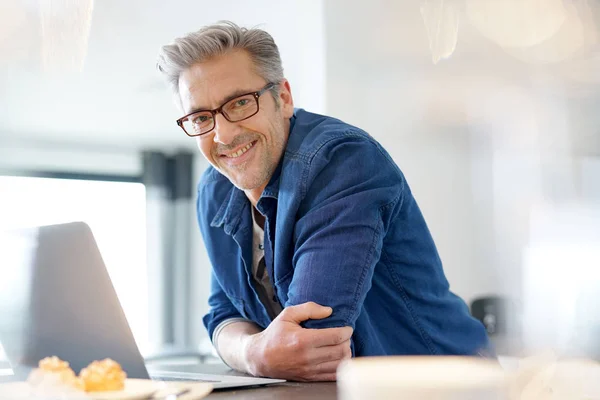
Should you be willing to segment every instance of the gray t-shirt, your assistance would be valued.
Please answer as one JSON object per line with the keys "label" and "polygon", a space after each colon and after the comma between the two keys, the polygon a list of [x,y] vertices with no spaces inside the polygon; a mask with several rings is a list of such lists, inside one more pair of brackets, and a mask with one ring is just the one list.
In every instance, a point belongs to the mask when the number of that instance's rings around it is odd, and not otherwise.
{"label": "gray t-shirt", "polygon": [[282,311],[282,307],[274,293],[273,287],[270,281],[264,258],[264,230],[258,223],[255,214],[259,212],[252,206],[253,232],[253,278],[257,292],[261,301],[267,310],[269,315],[273,319]]}

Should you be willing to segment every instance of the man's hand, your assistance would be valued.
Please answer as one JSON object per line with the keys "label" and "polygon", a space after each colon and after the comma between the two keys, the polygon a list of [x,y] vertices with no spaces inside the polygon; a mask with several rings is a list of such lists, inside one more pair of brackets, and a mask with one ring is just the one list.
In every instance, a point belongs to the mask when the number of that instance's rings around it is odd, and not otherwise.
{"label": "man's hand", "polygon": [[341,361],[351,357],[350,339],[353,332],[352,327],[346,327],[323,329],[306,329],[300,326],[300,323],[309,319],[323,319],[331,316],[332,308],[321,306],[313,302],[309,302],[285,308],[271,324],[263,331],[247,337],[244,349],[247,371],[256,376],[262,376],[299,381],[335,381],[337,368]]}

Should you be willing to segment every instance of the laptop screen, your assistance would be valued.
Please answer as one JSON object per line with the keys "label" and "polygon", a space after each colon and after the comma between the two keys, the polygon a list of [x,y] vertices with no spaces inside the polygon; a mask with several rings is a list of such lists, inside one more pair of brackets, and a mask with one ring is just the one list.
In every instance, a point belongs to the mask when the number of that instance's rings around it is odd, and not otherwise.
{"label": "laptop screen", "polygon": [[40,359],[55,355],[68,362],[76,373],[92,361],[110,358],[120,363],[130,378],[148,378],[148,374],[91,231],[85,223],[76,222],[3,233],[0,237],[3,260],[1,264],[0,297],[0,338],[8,358],[15,371],[35,367]]}

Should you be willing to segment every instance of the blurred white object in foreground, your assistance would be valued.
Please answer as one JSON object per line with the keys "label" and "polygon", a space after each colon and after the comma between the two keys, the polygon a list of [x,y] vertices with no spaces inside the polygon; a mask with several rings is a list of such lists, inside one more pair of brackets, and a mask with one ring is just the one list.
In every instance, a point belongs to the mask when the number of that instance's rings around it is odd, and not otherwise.
{"label": "blurred white object in foreground", "polygon": [[509,387],[506,374],[498,362],[490,360],[464,357],[404,357],[368,357],[349,360],[338,368],[338,392],[340,400],[377,399],[381,400],[394,399],[412,400],[417,399],[452,400],[473,400],[480,399],[493,400],[508,399]]}
{"label": "blurred white object in foreground", "polygon": [[384,400],[391,399],[414,400],[418,399],[441,400],[579,400],[600,398],[600,363],[588,359],[578,358],[560,359],[554,351],[545,351],[529,357],[516,360],[516,365],[505,368],[495,361],[475,358],[430,356],[414,357],[382,357],[360,358],[349,360],[341,365],[338,370],[338,391],[340,400],[377,399]]}

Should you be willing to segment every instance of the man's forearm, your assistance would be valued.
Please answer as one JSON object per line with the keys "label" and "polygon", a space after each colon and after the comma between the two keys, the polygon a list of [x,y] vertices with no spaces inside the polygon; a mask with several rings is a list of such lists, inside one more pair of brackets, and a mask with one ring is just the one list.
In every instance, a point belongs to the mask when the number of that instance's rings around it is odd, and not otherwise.
{"label": "man's forearm", "polygon": [[246,373],[251,373],[246,356],[245,348],[248,338],[252,335],[261,332],[260,327],[254,323],[249,321],[235,321],[223,328],[214,339],[214,344],[220,356],[227,365],[236,370]]}

